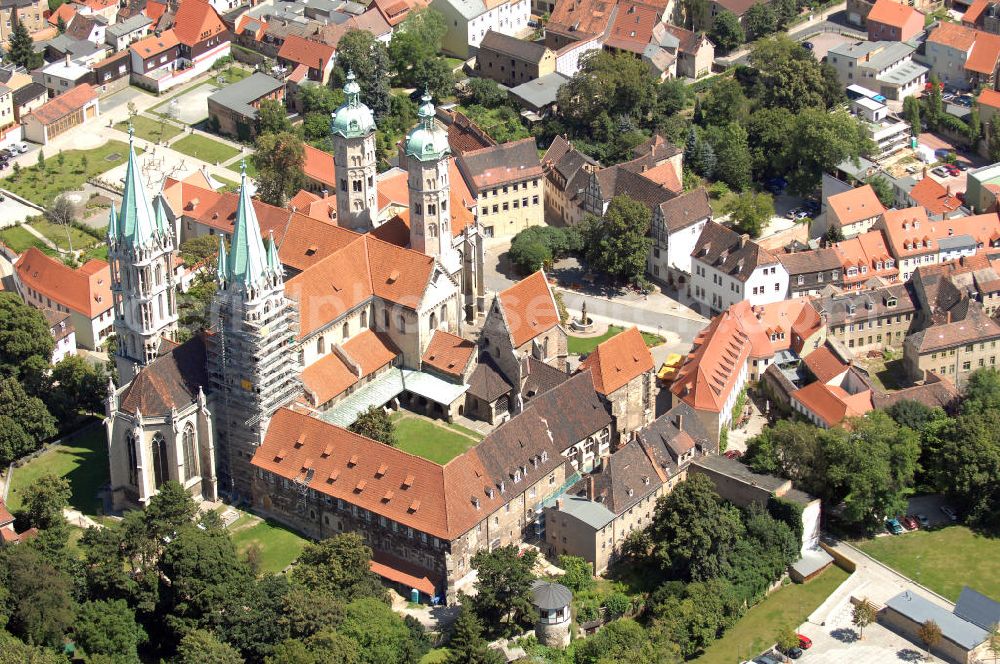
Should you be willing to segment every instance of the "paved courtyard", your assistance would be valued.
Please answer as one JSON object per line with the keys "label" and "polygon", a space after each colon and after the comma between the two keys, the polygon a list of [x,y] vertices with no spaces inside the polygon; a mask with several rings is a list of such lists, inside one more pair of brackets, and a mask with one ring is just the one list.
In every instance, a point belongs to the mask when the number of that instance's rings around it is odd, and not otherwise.
{"label": "paved courtyard", "polygon": [[857,40],[853,37],[832,32],[828,32],[809,37],[806,41],[813,43],[813,48],[812,52],[815,58],[820,61],[827,55],[828,51],[843,44],[855,43]]}
{"label": "paved courtyard", "polygon": [[0,228],[11,226],[23,221],[30,216],[40,215],[39,211],[32,207],[21,203],[7,194],[6,199],[0,203]]}
{"label": "paved courtyard", "polygon": [[156,107],[155,112],[164,113],[187,125],[195,125],[208,117],[207,98],[220,89],[214,82],[205,83],[197,86],[175,97],[169,103]]}

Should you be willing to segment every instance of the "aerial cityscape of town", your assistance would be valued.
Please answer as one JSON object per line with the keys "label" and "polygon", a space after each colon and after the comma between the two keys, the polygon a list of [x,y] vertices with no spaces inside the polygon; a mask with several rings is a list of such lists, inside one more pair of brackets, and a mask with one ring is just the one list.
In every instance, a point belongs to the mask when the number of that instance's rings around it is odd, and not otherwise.
{"label": "aerial cityscape of town", "polygon": [[704,664],[998,662],[1000,648],[1000,0],[311,0],[0,0],[0,664]]}

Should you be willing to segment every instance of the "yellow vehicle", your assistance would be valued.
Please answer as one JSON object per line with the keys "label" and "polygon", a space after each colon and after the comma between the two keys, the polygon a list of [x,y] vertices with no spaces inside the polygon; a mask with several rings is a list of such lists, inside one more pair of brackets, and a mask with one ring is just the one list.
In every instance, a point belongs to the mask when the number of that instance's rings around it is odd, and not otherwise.
{"label": "yellow vehicle", "polygon": [[658,380],[665,384],[669,384],[673,379],[678,369],[683,363],[685,356],[675,353],[670,353],[666,360],[661,366],[657,372],[656,376]]}

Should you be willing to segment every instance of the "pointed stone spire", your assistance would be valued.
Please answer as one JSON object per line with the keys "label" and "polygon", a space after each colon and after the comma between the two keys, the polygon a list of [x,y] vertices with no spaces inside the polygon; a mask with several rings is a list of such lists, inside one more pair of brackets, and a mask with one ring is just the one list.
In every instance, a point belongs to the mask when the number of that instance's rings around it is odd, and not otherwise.
{"label": "pointed stone spire", "polygon": [[129,150],[125,182],[118,225],[120,237],[134,248],[146,248],[152,245],[156,229],[154,214],[148,198],[142,185],[134,147],[134,129],[130,126]]}
{"label": "pointed stone spire", "polygon": [[229,283],[247,287],[254,286],[263,280],[266,268],[266,254],[259,225],[249,192],[246,174],[246,165],[244,160],[241,164],[241,186],[233,233],[226,268]]}
{"label": "pointed stone spire", "polygon": [[220,285],[224,284],[228,279],[227,265],[228,261],[224,237],[220,234],[219,239],[219,248],[217,260],[217,280]]}
{"label": "pointed stone spire", "polygon": [[153,205],[155,212],[154,214],[157,232],[166,237],[169,233],[168,228],[169,223],[166,217],[164,206],[161,198],[157,197],[154,201]]}
{"label": "pointed stone spire", "polygon": [[110,207],[107,231],[107,238],[110,243],[117,240],[119,232],[118,218],[115,204],[113,200]]}
{"label": "pointed stone spire", "polygon": [[267,250],[267,264],[272,273],[280,276],[282,273],[282,269],[275,240],[274,241],[273,231],[269,231],[269,242]]}

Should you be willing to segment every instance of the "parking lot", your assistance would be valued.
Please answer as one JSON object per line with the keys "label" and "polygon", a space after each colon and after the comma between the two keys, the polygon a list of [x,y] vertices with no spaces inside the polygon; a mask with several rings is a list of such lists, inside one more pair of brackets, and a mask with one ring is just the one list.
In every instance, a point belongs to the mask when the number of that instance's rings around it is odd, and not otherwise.
{"label": "parking lot", "polygon": [[830,50],[844,44],[855,43],[857,39],[837,33],[829,32],[817,34],[805,40],[813,45],[812,52],[818,61],[822,61]]}

